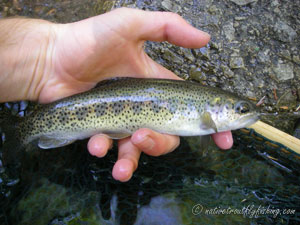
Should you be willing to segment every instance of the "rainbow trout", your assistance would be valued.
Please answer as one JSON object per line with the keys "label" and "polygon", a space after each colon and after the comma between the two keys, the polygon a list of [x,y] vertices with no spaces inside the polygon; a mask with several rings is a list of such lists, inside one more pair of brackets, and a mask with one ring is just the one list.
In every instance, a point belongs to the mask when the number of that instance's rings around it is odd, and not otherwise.
{"label": "rainbow trout", "polygon": [[15,129],[20,141],[25,145],[37,139],[39,148],[48,149],[67,145],[79,139],[85,139],[100,132],[116,139],[128,137],[140,128],[148,128],[163,133],[182,136],[192,136],[205,135],[223,131],[238,129],[250,125],[258,120],[259,113],[254,105],[248,101],[235,95],[216,88],[201,85],[196,83],[186,81],[159,79],[120,78],[101,82],[98,87],[86,92],[65,98],[49,104],[38,105],[32,113],[25,117],[18,119],[18,124]]}

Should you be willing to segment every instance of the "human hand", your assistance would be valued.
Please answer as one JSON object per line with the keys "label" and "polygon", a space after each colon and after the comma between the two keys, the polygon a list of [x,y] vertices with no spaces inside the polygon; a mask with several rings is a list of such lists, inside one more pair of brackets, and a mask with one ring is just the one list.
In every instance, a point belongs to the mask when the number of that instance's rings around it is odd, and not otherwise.
{"label": "human hand", "polygon": [[[149,12],[133,9],[120,8],[105,14],[70,24],[47,24],[51,29],[51,36],[48,40],[45,64],[41,72],[37,69],[32,84],[38,83],[36,88],[30,88],[30,99],[37,100],[43,104],[93,88],[99,81],[113,77],[128,76],[144,78],[157,78],[180,79],[173,73],[155,62],[144,52],[143,45],[146,40],[155,41],[167,41],[176,45],[188,48],[200,48],[208,43],[210,36],[206,33],[194,28],[179,16],[173,13],[165,12]],[[113,169],[113,178],[122,181],[128,181],[137,167],[141,152],[154,156],[158,156],[173,151],[179,144],[179,137],[158,133],[148,129],[140,129],[130,137],[119,140],[119,150],[118,159]],[[91,138],[88,144],[89,153],[98,157],[104,157],[113,143],[107,136],[99,134]],[[222,149],[230,148],[233,142],[231,132],[225,132],[212,135],[215,142]]]}

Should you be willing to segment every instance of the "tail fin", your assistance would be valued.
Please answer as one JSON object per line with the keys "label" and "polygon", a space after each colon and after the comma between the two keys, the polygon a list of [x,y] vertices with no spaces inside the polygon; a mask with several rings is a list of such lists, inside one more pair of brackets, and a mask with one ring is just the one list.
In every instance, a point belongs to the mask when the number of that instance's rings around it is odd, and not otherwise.
{"label": "tail fin", "polygon": [[3,162],[5,165],[10,164],[15,164],[20,157],[22,157],[20,153],[20,151],[22,147],[19,140],[18,133],[18,124],[20,120],[21,119],[17,116],[13,116],[11,112],[7,107],[3,106],[0,110],[0,132],[3,143],[2,150],[2,154]]}

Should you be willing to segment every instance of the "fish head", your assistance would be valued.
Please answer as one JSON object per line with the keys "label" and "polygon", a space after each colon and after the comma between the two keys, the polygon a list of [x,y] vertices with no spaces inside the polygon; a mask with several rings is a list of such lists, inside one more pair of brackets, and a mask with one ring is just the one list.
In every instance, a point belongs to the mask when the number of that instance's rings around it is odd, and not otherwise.
{"label": "fish head", "polygon": [[227,98],[224,102],[224,103],[219,106],[219,109],[215,116],[215,122],[217,129],[218,133],[219,132],[230,130],[234,130],[242,128],[249,126],[257,121],[259,118],[260,113],[259,113],[258,109],[255,105],[248,101],[243,99],[237,98]]}

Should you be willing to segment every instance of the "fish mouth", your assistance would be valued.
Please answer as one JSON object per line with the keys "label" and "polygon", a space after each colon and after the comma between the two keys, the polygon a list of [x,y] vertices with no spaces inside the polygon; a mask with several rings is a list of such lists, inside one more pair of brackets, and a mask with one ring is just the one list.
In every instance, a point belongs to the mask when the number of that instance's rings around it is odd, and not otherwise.
{"label": "fish mouth", "polygon": [[260,114],[256,112],[253,113],[249,113],[249,114],[242,117],[241,118],[230,123],[225,127],[221,128],[223,129],[218,129],[218,132],[221,132],[231,130],[235,130],[247,127],[253,124],[260,119]]}
{"label": "fish mouth", "polygon": [[250,126],[251,125],[258,121],[260,118],[260,114],[258,113],[252,113],[250,114],[249,114],[241,118],[235,122],[237,124],[236,129],[238,129]]}

